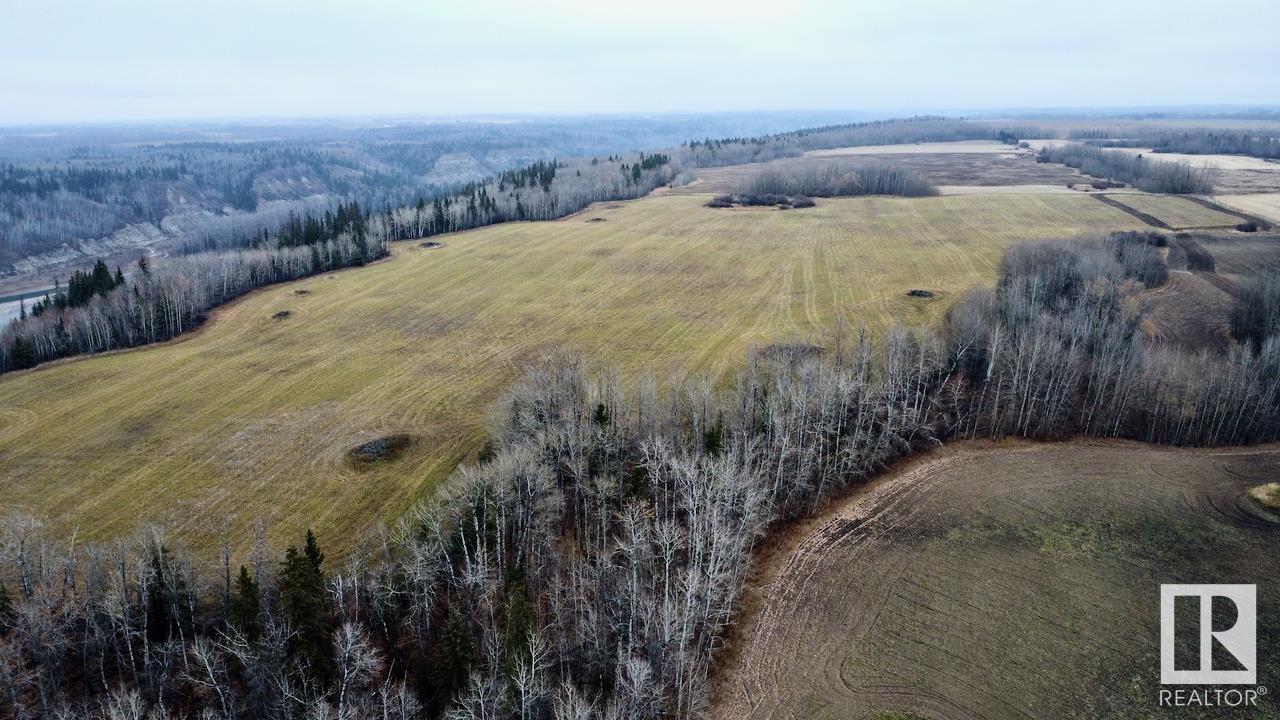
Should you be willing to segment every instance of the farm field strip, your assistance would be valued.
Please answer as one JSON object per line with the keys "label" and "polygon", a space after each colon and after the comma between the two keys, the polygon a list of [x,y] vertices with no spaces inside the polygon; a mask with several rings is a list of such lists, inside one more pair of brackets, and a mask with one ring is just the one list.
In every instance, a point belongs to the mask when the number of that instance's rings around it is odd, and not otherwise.
{"label": "farm field strip", "polygon": [[[268,541],[279,542],[312,525],[336,550],[352,547],[368,529],[399,516],[484,443],[492,403],[531,360],[566,348],[619,369],[625,379],[649,373],[664,382],[683,373],[723,373],[742,361],[751,345],[822,339],[837,317],[881,331],[897,319],[913,325],[935,321],[955,293],[992,280],[1003,248],[1018,241],[1142,227],[1134,218],[1082,195],[957,196],[916,199],[873,197],[820,201],[816,208],[792,211],[716,210],[702,207],[705,197],[671,194],[593,208],[562,221],[503,225],[439,238],[444,247],[424,250],[414,241],[397,244],[390,259],[365,267],[264,289],[220,309],[205,328],[175,343],[68,362],[0,378],[0,506],[31,513],[63,533],[76,528],[82,541],[117,537],[146,522],[165,526],[173,540],[200,547],[216,546],[224,532],[243,550],[259,516],[268,524]],[[410,433],[417,441],[394,463],[356,468],[345,457],[354,445],[395,433]],[[904,296],[915,287],[938,295],[927,301]]]}
{"label": "farm field strip", "polygon": [[1135,210],[1152,215],[1175,230],[1231,227],[1241,222],[1240,218],[1196,203],[1186,198],[1170,195],[1160,195],[1140,193],[1120,193],[1113,196],[1109,193],[1109,198]]}
{"label": "farm field strip", "polygon": [[1266,219],[1280,226],[1280,191],[1271,193],[1265,193],[1230,195],[1217,195],[1212,198],[1225,206]]}

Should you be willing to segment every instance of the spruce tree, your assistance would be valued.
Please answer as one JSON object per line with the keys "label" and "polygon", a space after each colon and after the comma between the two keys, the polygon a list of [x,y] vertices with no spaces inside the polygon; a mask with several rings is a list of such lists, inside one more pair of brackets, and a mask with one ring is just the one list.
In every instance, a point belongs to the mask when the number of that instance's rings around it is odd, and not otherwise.
{"label": "spruce tree", "polygon": [[440,675],[438,685],[441,689],[445,701],[457,690],[465,686],[474,656],[474,650],[471,635],[460,613],[455,608],[450,608],[443,632],[441,662],[438,671]]}
{"label": "spruce tree", "polygon": [[290,659],[324,687],[329,686],[335,670],[332,640],[332,615],[326,591],[326,581],[321,565],[324,558],[312,532],[308,529],[303,552],[292,546],[287,549],[279,580],[281,609],[291,632],[287,650]]}
{"label": "spruce tree", "polygon": [[30,342],[26,340],[23,336],[15,334],[10,349],[10,364],[13,369],[24,369],[32,367],[37,364],[37,359],[34,348]]}
{"label": "spruce tree", "polygon": [[256,641],[261,636],[260,599],[260,588],[242,564],[235,583],[228,610],[228,622],[251,641]]}
{"label": "spruce tree", "polygon": [[527,656],[530,634],[535,628],[536,616],[534,607],[530,601],[523,581],[516,581],[512,590],[508,593],[506,610],[504,639],[505,655],[505,669],[510,677],[515,674],[517,659]]}

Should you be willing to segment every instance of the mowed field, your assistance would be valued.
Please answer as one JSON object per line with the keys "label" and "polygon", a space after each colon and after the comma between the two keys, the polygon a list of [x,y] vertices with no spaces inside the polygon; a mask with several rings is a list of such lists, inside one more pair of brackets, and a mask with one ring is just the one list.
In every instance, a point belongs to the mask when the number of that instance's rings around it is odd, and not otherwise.
{"label": "mowed field", "polygon": [[[934,720],[997,718],[1152,718],[1170,716],[1159,708],[1159,586],[1163,583],[1257,583],[1260,650],[1258,685],[1275,687],[1280,680],[1280,657],[1267,642],[1280,630],[1280,528],[1241,507],[1244,491],[1280,474],[1280,447],[1194,451],[1101,442],[1052,445],[960,443],[915,459],[833,506],[823,515],[769,539],[759,554],[740,625],[718,668],[713,717],[725,720],[852,720],[906,715]],[[1275,717],[1275,701],[1263,696],[1261,708],[1235,716],[1217,709],[1179,709],[1178,717]],[[1178,648],[1181,667],[1197,653],[1194,638]]]}
{"label": "mowed field", "polygon": [[1175,230],[1231,227],[1244,221],[1241,217],[1217,210],[1198,203],[1191,199],[1174,195],[1163,195],[1139,193],[1115,193],[1112,199],[1137,211],[1151,215]]}
{"label": "mowed field", "polygon": [[[270,542],[281,543],[311,525],[334,552],[350,548],[369,529],[400,515],[484,443],[493,402],[528,363],[547,353],[575,350],[632,378],[650,372],[662,383],[687,373],[725,373],[754,345],[800,339],[820,341],[837,316],[881,330],[895,320],[920,324],[937,319],[954,293],[992,280],[1002,249],[1017,241],[1143,227],[1134,217],[1082,195],[981,195],[911,199],[875,197],[822,201],[806,211],[705,209],[706,196],[665,195],[591,209],[558,222],[508,224],[440,238],[440,249],[401,242],[389,259],[371,266],[264,289],[221,309],[203,330],[167,345],[78,360],[0,378],[0,508],[36,515],[66,537],[74,528],[80,541],[117,537],[148,523],[166,527],[171,540],[208,548],[228,535],[234,548],[246,548],[256,521],[265,521]],[[345,453],[359,443],[400,432],[416,440],[400,459],[371,467],[355,467]],[[934,300],[909,299],[904,294],[915,287],[936,292]]]}
{"label": "mowed field", "polygon": [[1214,197],[1218,202],[1234,209],[1259,216],[1276,224],[1280,224],[1280,193],[1261,193],[1257,194],[1233,195],[1222,195]]}

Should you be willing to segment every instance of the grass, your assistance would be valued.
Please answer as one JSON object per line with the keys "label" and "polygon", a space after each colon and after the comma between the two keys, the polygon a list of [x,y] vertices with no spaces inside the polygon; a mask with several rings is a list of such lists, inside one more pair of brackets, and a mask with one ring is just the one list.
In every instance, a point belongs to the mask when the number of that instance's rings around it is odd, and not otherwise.
{"label": "grass", "polygon": [[[1262,217],[1276,224],[1280,224],[1280,193],[1261,193],[1248,195],[1225,195],[1215,196],[1215,200],[1231,208]],[[1276,166],[1280,169],[1280,163]]]}
{"label": "grass", "polygon": [[1241,222],[1240,218],[1205,207],[1187,199],[1171,195],[1162,195],[1127,193],[1119,193],[1109,196],[1115,200],[1138,211],[1150,214],[1175,229],[1185,229],[1215,227],[1231,227]]}
{"label": "grass", "polygon": [[1249,494],[1263,506],[1271,510],[1275,510],[1280,511],[1280,483],[1268,483],[1250,489]]}
{"label": "grass", "polygon": [[[741,361],[749,346],[789,340],[819,341],[838,316],[882,330],[896,319],[916,324],[934,321],[955,293],[992,280],[1002,248],[1017,241],[1139,226],[1135,218],[1083,196],[956,196],[913,200],[877,197],[830,200],[803,211],[703,209],[706,197],[668,195],[601,207],[562,221],[499,226],[442,238],[443,248],[421,249],[416,241],[396,245],[392,258],[372,266],[265,289],[225,307],[197,334],[166,345],[74,361],[0,378],[0,508],[30,512],[63,534],[75,529],[81,542],[132,533],[142,522],[163,525],[171,538],[206,549],[228,535],[233,548],[246,549],[256,520],[267,523],[267,541],[279,544],[310,525],[335,553],[351,548],[372,526],[399,516],[484,444],[492,402],[531,359],[568,347],[620,369],[625,379],[652,372],[660,381],[682,372],[719,374]],[[363,443],[400,433],[414,438],[397,459],[354,466],[347,452]],[[906,298],[913,287],[934,291],[933,300]]]}

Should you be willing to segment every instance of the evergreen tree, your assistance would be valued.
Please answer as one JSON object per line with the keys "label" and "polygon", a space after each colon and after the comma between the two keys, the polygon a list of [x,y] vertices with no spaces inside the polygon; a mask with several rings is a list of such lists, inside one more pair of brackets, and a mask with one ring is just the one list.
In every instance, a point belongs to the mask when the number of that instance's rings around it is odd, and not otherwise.
{"label": "evergreen tree", "polygon": [[507,597],[504,640],[505,654],[505,669],[509,676],[514,674],[516,660],[527,655],[529,644],[530,633],[534,631],[536,620],[535,609],[530,601],[523,581],[517,581]]}
{"label": "evergreen tree", "polygon": [[291,632],[287,649],[289,658],[324,687],[330,684],[335,669],[332,642],[332,617],[326,590],[326,580],[321,567],[324,557],[317,544],[313,533],[308,529],[303,552],[292,546],[287,549],[279,580],[279,586],[281,608]]}
{"label": "evergreen tree", "polygon": [[441,664],[438,671],[440,675],[438,685],[443,693],[442,701],[446,701],[457,690],[465,687],[470,669],[474,659],[474,649],[471,635],[461,614],[455,608],[450,608],[447,620],[443,631]]}
{"label": "evergreen tree", "polygon": [[34,347],[21,334],[15,334],[13,340],[10,350],[10,364],[13,369],[24,369],[32,367],[37,364],[37,359]]}
{"label": "evergreen tree", "polygon": [[183,572],[174,565],[168,548],[162,544],[155,544],[151,549],[148,565],[149,581],[147,587],[146,606],[148,639],[154,643],[162,643],[179,634],[181,629],[183,608],[186,604],[187,586]]}
{"label": "evergreen tree", "polygon": [[260,614],[260,590],[258,585],[249,574],[246,568],[242,565],[235,583],[228,610],[228,622],[251,641],[255,641],[260,637],[262,628]]}

